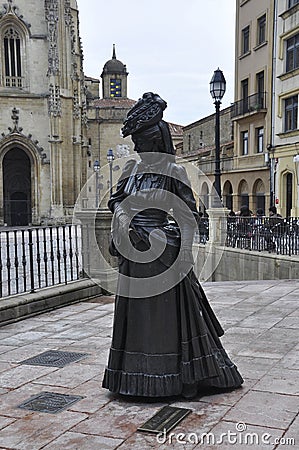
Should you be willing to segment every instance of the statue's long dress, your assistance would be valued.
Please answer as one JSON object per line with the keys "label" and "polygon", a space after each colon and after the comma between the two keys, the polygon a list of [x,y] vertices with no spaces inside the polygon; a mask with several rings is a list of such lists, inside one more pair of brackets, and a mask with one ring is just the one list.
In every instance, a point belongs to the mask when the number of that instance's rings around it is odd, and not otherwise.
{"label": "statue's long dress", "polygon": [[[219,339],[223,331],[209,304],[204,292],[192,269],[183,280],[165,292],[145,298],[134,298],[127,294],[130,290],[130,286],[125,286],[124,297],[120,279],[116,297],[112,344],[110,351],[108,366],[104,372],[103,387],[115,393],[136,396],[157,397],[178,395],[182,393],[183,385],[197,383],[198,387],[236,388],[242,384],[243,380],[237,369],[224,350]],[[163,189],[182,199],[196,218],[197,213],[195,200],[185,170],[174,163],[168,163],[168,176],[149,173],[137,176],[141,165],[136,165],[135,161],[128,161],[116,190],[109,202],[109,207],[113,212],[117,205],[125,199],[129,199],[130,209],[141,211],[143,203],[148,205],[153,195],[153,208],[138,212],[133,220],[134,227],[146,242],[151,231],[161,229],[167,237],[167,245],[163,254],[152,262],[145,263],[133,262],[123,256],[119,257],[119,272],[130,277],[146,279],[167,270],[176,258],[179,250],[180,235],[176,226],[169,224],[166,212],[155,208],[158,202],[163,203]],[[192,226],[185,221],[185,233]],[[176,208],[175,204],[171,205],[167,204],[164,211],[171,207]]]}

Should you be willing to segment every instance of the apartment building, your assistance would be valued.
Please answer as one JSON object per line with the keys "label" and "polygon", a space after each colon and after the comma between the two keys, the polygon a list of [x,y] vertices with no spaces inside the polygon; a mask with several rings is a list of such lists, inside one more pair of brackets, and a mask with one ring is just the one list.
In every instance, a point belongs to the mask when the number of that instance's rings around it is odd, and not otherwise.
{"label": "apartment building", "polygon": [[237,0],[236,9],[235,69],[235,101],[231,109],[231,117],[233,121],[234,133],[234,165],[231,177],[233,196],[237,198],[233,203],[235,208],[239,208],[244,203],[253,211],[261,207],[266,213],[273,200],[273,182],[271,175],[268,148],[271,140],[272,73],[273,51],[273,32],[274,4],[273,0]]}
{"label": "apartment building", "polygon": [[299,140],[298,117],[299,71],[299,0],[275,0],[275,15],[274,28],[275,36],[273,58],[273,85],[274,89],[273,106],[272,132],[270,153],[271,157],[271,167],[276,206],[283,216],[299,216],[299,198],[298,194],[299,184]]}
{"label": "apartment building", "polygon": [[[242,205],[247,205],[254,212],[261,207],[266,213],[273,200],[273,181],[271,177],[270,163],[268,147],[271,141],[271,123],[273,40],[273,27],[274,9],[272,0],[237,0],[236,9],[235,70],[235,97],[232,106],[220,111],[221,181],[221,187],[223,204],[228,208],[238,211]],[[184,142],[182,156],[193,161],[206,177],[199,181],[199,193],[205,207],[210,206],[211,187],[214,179],[215,161],[215,115],[211,115],[185,127],[184,128]]]}
{"label": "apartment building", "polygon": [[[280,215],[299,217],[299,129],[298,106],[299,84],[299,0],[236,0],[235,69],[235,98],[230,110],[226,109],[220,111],[221,183],[223,205],[236,211],[243,205],[247,205],[254,212],[261,207],[267,215],[270,206],[276,206]],[[183,128],[183,146],[178,153],[186,160],[196,165],[203,175],[197,182],[199,197],[205,208],[209,207],[215,167],[215,113]]]}

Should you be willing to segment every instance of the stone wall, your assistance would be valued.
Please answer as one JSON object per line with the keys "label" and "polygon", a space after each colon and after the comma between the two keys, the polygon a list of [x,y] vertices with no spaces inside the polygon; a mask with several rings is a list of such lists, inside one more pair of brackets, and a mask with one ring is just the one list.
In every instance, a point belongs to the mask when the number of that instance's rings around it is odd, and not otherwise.
{"label": "stone wall", "polygon": [[[299,256],[291,256],[279,255],[271,253],[250,251],[242,249],[238,249],[234,248],[199,244],[195,246],[194,250],[198,253],[196,260],[195,270],[197,275],[201,281],[228,281],[263,280],[290,279],[299,279]],[[216,267],[215,271],[212,270]]]}

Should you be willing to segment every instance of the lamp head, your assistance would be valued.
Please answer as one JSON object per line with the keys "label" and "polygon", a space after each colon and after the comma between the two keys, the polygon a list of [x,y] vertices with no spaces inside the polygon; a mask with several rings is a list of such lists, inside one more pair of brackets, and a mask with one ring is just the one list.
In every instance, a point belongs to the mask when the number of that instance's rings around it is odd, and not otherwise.
{"label": "lamp head", "polygon": [[95,160],[93,166],[94,172],[99,172],[100,168],[100,164],[98,160]]}
{"label": "lamp head", "polygon": [[219,69],[215,70],[212,78],[210,82],[210,91],[211,95],[215,102],[221,102],[226,90],[226,81],[224,77],[223,72],[218,68]]}
{"label": "lamp head", "polygon": [[111,149],[109,149],[107,153],[107,157],[108,163],[112,163],[114,159],[114,157],[113,150]]}

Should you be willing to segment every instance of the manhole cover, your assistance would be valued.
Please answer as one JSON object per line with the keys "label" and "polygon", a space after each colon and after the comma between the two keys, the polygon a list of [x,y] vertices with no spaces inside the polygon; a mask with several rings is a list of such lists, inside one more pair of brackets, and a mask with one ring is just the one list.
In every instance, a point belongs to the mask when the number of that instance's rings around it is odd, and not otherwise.
{"label": "manhole cover", "polygon": [[32,397],[24,402],[20,405],[18,405],[18,408],[35,411],[54,414],[61,411],[67,409],[71,405],[85,397],[70,395],[62,394],[51,392],[43,392],[39,394]]}
{"label": "manhole cover", "polygon": [[88,354],[84,353],[76,353],[72,352],[56,351],[51,350],[42,353],[34,357],[25,360],[20,362],[19,364],[33,365],[37,365],[55,367],[63,367],[68,364],[72,363],[72,362],[80,360],[88,356]]}

